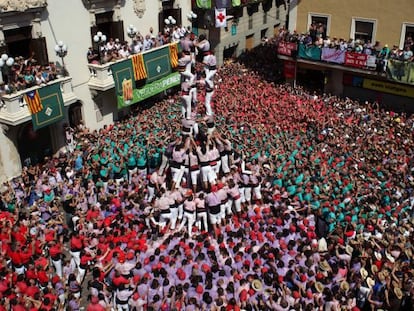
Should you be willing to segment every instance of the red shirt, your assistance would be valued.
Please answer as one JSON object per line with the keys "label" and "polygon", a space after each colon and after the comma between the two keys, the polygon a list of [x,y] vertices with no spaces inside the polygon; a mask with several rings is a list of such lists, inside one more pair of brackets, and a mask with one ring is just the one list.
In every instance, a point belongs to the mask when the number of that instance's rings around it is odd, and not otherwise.
{"label": "red shirt", "polygon": [[62,253],[62,246],[60,244],[56,244],[49,248],[49,253],[53,260],[54,257],[55,258]]}
{"label": "red shirt", "polygon": [[13,265],[18,266],[22,265],[23,264],[21,256],[21,253],[19,252],[10,251],[9,254],[9,256],[13,264]]}
{"label": "red shirt", "polygon": [[81,238],[79,237],[73,236],[71,239],[70,244],[71,250],[81,250],[83,247],[83,242]]}
{"label": "red shirt", "polygon": [[41,284],[45,284],[48,283],[49,279],[48,275],[47,275],[46,271],[42,270],[41,270],[37,272],[37,277],[39,281]]}
{"label": "red shirt", "polygon": [[26,295],[32,298],[35,298],[35,295],[40,292],[39,288],[36,286],[29,286],[26,291]]}
{"label": "red shirt", "polygon": [[98,303],[96,304],[89,304],[86,310],[89,311],[105,311],[105,308],[101,305]]}
{"label": "red shirt", "polygon": [[31,245],[29,245],[29,247],[23,252],[22,250],[21,255],[21,259],[23,263],[23,264],[27,264],[31,260],[32,254],[33,256],[31,249]]}

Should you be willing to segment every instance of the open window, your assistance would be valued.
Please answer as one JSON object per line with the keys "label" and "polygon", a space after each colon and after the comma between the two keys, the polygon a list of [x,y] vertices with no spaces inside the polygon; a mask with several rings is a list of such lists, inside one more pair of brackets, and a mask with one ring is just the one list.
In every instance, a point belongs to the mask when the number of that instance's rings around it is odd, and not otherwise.
{"label": "open window", "polygon": [[308,29],[310,29],[311,25],[315,25],[317,34],[321,36],[324,40],[328,35],[329,37],[330,27],[330,19],[331,21],[330,15],[315,13],[309,13],[308,16]]}
{"label": "open window", "polygon": [[414,23],[404,23],[402,24],[402,28],[399,46],[400,49],[405,49],[403,48],[407,45],[410,45],[413,50],[414,34]]}
{"label": "open window", "polygon": [[375,42],[376,26],[376,20],[360,18],[353,18],[352,21],[350,38],[352,38],[355,40],[360,40],[366,42],[370,41],[371,42]]}

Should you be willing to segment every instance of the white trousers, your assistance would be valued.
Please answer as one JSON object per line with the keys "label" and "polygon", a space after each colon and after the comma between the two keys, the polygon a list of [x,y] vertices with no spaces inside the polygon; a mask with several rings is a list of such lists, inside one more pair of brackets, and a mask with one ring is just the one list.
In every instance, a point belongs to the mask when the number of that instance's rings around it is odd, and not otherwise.
{"label": "white trousers", "polygon": [[214,114],[213,113],[211,106],[211,103],[214,92],[214,90],[209,92],[206,91],[205,98],[205,103],[206,115],[210,116]]}

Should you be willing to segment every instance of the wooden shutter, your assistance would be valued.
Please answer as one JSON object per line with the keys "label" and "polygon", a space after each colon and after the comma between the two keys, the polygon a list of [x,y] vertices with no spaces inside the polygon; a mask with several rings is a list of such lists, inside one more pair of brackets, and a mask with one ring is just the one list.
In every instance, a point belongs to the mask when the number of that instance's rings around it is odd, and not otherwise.
{"label": "wooden shutter", "polygon": [[30,51],[34,53],[34,57],[39,65],[46,65],[49,63],[47,51],[46,41],[45,37],[43,37],[36,39],[32,39],[30,42]]}

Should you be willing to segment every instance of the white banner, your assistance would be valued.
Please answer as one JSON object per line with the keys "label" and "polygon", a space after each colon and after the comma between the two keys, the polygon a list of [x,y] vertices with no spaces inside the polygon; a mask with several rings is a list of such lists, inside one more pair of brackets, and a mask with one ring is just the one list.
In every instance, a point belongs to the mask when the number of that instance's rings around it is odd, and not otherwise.
{"label": "white banner", "polygon": [[216,28],[225,27],[226,27],[227,23],[226,18],[226,10],[225,8],[217,9],[216,7],[215,12],[215,24]]}

